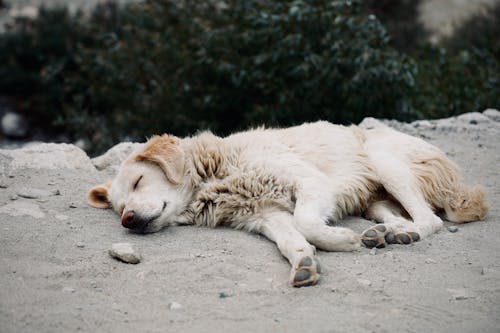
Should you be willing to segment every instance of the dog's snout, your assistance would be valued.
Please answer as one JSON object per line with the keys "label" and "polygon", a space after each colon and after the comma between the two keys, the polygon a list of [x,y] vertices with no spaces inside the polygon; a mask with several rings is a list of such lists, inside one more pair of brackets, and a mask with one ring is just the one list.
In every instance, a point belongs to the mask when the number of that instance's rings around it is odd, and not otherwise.
{"label": "dog's snout", "polygon": [[138,227],[138,220],[134,211],[132,209],[124,214],[123,214],[121,222],[124,227],[128,228],[133,229]]}

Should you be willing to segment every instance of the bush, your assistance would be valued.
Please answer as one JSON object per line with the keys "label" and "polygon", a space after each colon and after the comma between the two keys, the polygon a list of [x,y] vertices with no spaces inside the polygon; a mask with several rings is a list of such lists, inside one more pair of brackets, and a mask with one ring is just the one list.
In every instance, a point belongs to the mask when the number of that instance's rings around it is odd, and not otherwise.
{"label": "bush", "polygon": [[415,81],[416,65],[409,57],[401,55],[389,45],[389,37],[385,29],[373,15],[367,15],[359,1],[232,1],[199,4],[195,1],[170,1],[162,0],[129,5],[121,9],[110,3],[101,6],[89,18],[82,14],[70,15],[64,10],[42,10],[38,19],[20,21],[14,29],[0,37],[0,92],[14,96],[32,123],[88,141],[93,153],[101,152],[114,143],[127,138],[137,140],[154,133],[169,132],[183,136],[208,127],[220,134],[257,124],[288,125],[320,119],[343,123],[357,122],[367,115],[408,120],[416,117],[410,98]]}
{"label": "bush", "polygon": [[487,16],[480,14],[472,17],[466,22],[450,37],[442,41],[442,45],[434,46],[428,45],[417,50],[414,54],[419,65],[419,71],[417,77],[418,86],[414,94],[413,105],[426,117],[436,118],[434,117],[450,116],[473,111],[481,111],[487,108],[495,108],[500,109],[500,38],[500,5],[496,5]]}
{"label": "bush", "polygon": [[428,36],[428,32],[424,28],[419,21],[418,8],[422,0],[365,0],[367,10],[375,15],[382,22],[389,32],[391,37],[391,43],[397,49],[408,53],[412,53],[419,49],[425,42]]}

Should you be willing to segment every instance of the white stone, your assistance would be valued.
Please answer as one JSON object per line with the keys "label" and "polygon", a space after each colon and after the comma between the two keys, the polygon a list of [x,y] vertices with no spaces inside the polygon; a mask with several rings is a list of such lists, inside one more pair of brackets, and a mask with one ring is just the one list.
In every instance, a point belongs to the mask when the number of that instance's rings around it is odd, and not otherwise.
{"label": "white stone", "polygon": [[169,309],[172,310],[177,310],[182,308],[182,305],[179,303],[175,302],[171,302],[169,305]]}
{"label": "white stone", "polygon": [[114,243],[109,251],[110,256],[120,260],[127,263],[136,264],[141,261],[141,256],[139,252],[134,247],[131,243]]}
{"label": "white stone", "polygon": [[60,221],[65,221],[69,219],[69,216],[61,214],[57,214],[56,213],[55,218]]}
{"label": "white stone", "polygon": [[9,16],[14,17],[23,17],[35,19],[38,15],[38,8],[35,6],[23,6],[25,7],[17,8],[12,8],[9,12]]}
{"label": "white stone", "polygon": [[77,290],[75,288],[69,287],[63,287],[62,290],[63,292],[68,293],[73,293]]}
{"label": "white stone", "polygon": [[484,111],[483,110],[483,115],[487,116],[490,119],[497,122],[500,122],[500,111],[499,111],[495,109],[488,109]]}
{"label": "white stone", "polygon": [[477,112],[469,112],[471,113],[466,113],[458,116],[455,118],[459,121],[464,122],[468,124],[472,124],[474,123],[478,124],[483,123],[488,123],[492,120],[486,116],[481,113]]}
{"label": "white stone", "polygon": [[25,137],[28,133],[28,124],[24,117],[18,113],[12,112],[8,112],[1,118],[1,128],[2,132],[7,136],[18,138]]}
{"label": "white stone", "polygon": [[101,156],[96,157],[91,160],[94,166],[99,170],[103,170],[112,166],[118,167],[130,154],[144,145],[140,143],[124,142],[114,146]]}
{"label": "white stone", "polygon": [[372,282],[370,280],[364,279],[357,279],[357,282],[362,285],[367,287],[371,286]]}
{"label": "white stone", "polygon": [[436,128],[436,124],[428,120],[419,120],[411,123],[411,124],[413,127],[425,130],[430,129],[434,129]]}
{"label": "white stone", "polygon": [[387,127],[384,123],[379,120],[372,117],[365,117],[358,126],[362,128],[367,129],[376,128]]}
{"label": "white stone", "polygon": [[59,190],[55,190],[49,191],[40,189],[32,188],[21,188],[21,189],[17,191],[17,195],[20,197],[31,199],[37,199],[44,198],[60,194]]}
{"label": "white stone", "polygon": [[472,292],[464,288],[456,289],[449,288],[445,290],[448,291],[451,295],[453,299],[458,300],[464,300],[474,298],[477,296]]}
{"label": "white stone", "polygon": [[51,170],[62,169],[95,170],[89,158],[84,151],[74,145],[66,144],[43,143],[31,145],[18,149],[9,150],[5,149],[0,149],[0,159],[5,159],[10,160],[10,168],[15,169],[47,169]]}
{"label": "white stone", "polygon": [[6,214],[12,216],[30,216],[34,218],[41,218],[45,217],[45,214],[40,208],[37,204],[32,203],[20,200],[17,200],[0,207],[0,214]]}

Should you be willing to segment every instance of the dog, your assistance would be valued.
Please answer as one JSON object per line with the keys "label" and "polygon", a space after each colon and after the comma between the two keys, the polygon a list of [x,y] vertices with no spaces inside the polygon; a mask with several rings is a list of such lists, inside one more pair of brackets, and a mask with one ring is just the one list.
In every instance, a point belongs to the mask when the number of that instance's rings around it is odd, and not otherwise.
{"label": "dog", "polygon": [[[120,215],[123,226],[139,233],[155,232],[170,225],[226,226],[260,233],[275,243],[292,266],[290,281],[293,286],[298,287],[317,284],[322,269],[315,255],[316,248],[327,251],[353,251],[361,246],[382,248],[389,244],[408,244],[421,240],[443,228],[443,221],[438,214],[450,221],[460,223],[476,221],[485,218],[488,209],[483,188],[479,186],[468,186],[462,182],[457,166],[438,148],[418,138],[407,135],[386,127],[365,129],[355,126],[343,126],[321,121],[283,129],[259,128],[234,134],[223,138],[207,132],[181,139],[171,135],[154,136],[126,159],[122,164],[115,179],[94,187],[88,192],[88,201],[91,206],[99,208],[112,208]],[[348,215],[359,215],[377,222],[360,235],[349,229],[327,225]]]}

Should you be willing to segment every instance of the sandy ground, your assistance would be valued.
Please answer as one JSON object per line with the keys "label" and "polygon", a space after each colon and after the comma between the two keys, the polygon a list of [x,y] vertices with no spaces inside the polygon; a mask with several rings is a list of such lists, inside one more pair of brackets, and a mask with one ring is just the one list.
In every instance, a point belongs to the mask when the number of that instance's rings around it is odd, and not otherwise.
{"label": "sandy ground", "polygon": [[[121,227],[118,216],[111,211],[89,208],[85,202],[86,191],[92,186],[111,177],[113,168],[101,171],[85,166],[74,168],[70,163],[64,168],[51,168],[49,162],[61,159],[56,155],[42,152],[40,156],[31,155],[22,163],[14,156],[18,151],[0,150],[0,319],[0,332],[251,332],[498,332],[500,325],[500,240],[499,208],[500,122],[490,121],[480,114],[450,120],[407,124],[389,122],[392,126],[422,137],[439,146],[461,166],[468,181],[485,184],[492,209],[486,221],[462,225],[456,233],[444,230],[420,242],[408,246],[396,245],[374,251],[364,248],[354,253],[335,253],[319,252],[318,256],[326,272],[317,286],[294,289],[288,283],[289,265],[273,244],[262,236],[223,228],[174,227],[155,234],[135,235]],[[136,265],[122,263],[110,257],[107,251],[115,242],[129,242],[140,248],[144,260]],[[369,221],[354,218],[340,223],[361,231],[370,225]],[[38,199],[22,198],[34,194]]]}

